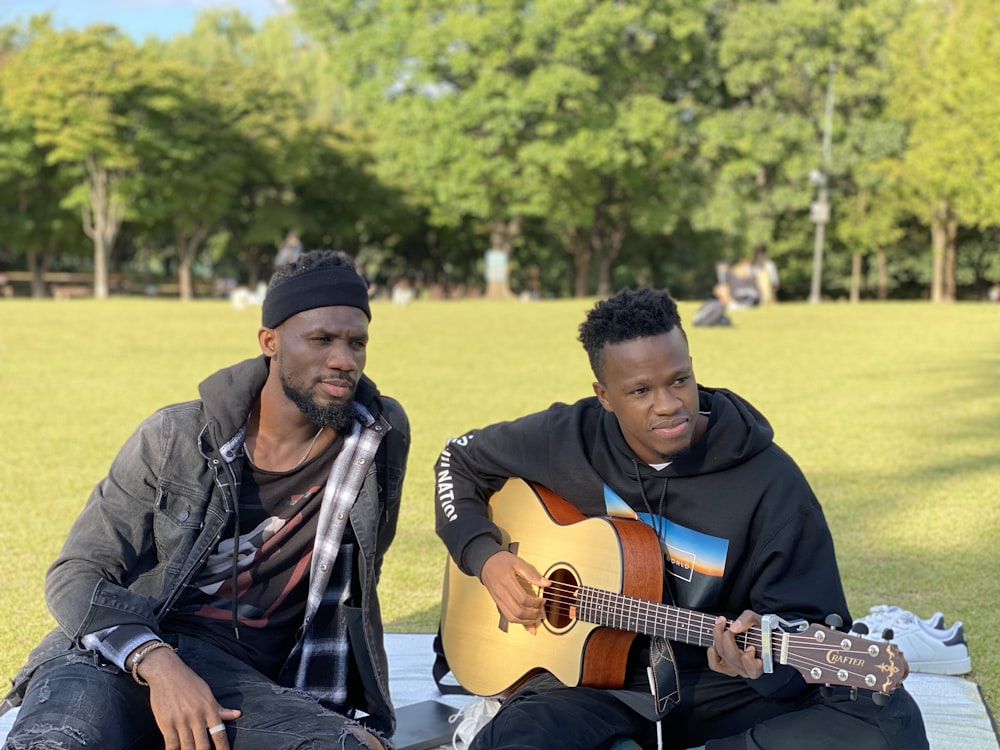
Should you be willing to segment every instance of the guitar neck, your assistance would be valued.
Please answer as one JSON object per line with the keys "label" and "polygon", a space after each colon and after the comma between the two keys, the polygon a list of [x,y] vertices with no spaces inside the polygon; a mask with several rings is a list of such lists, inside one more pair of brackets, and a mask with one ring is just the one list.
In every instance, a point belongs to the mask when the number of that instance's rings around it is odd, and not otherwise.
{"label": "guitar neck", "polygon": [[[626,596],[605,590],[580,586],[574,601],[577,619],[610,628],[648,635],[707,648],[714,643],[714,629],[717,617],[696,611]],[[758,627],[736,636],[737,643],[742,648],[752,645],[760,649],[762,632]]]}
{"label": "guitar neck", "polygon": [[[541,668],[565,684],[620,688],[633,632],[705,648],[714,644],[717,616],[662,603],[663,551],[654,531],[640,520],[585,517],[572,505],[547,489],[513,478],[489,500],[492,520],[516,546],[517,554],[545,572],[550,584],[539,591],[545,601],[544,626],[535,632],[497,625],[497,603],[476,577],[466,575],[449,559],[442,617],[442,644],[457,680],[467,689],[482,696],[503,693]],[[907,675],[907,663],[892,642],[868,640],[857,634],[802,621],[788,622],[773,614],[766,614],[758,626],[735,636],[740,649],[753,648],[768,672],[778,664],[795,668],[807,683],[837,685],[891,694]]]}

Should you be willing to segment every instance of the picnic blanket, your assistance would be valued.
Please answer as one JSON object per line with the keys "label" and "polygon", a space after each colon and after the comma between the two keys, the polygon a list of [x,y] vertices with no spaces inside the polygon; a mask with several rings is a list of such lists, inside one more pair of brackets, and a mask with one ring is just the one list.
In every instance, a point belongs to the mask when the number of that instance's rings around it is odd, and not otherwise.
{"label": "picnic blanket", "polygon": [[[975,682],[966,678],[917,673],[911,673],[906,679],[905,684],[920,706],[926,724],[931,750],[1000,750],[1000,742],[993,719]],[[396,707],[431,700],[436,700],[460,708],[465,702],[476,699],[467,696],[441,695],[433,679],[431,671],[434,662],[433,634],[388,634],[386,642],[389,661],[392,696]]]}
{"label": "picnic blanket", "polygon": [[[920,705],[927,728],[931,750],[1000,750],[1000,745],[994,721],[975,682],[967,678],[911,673],[904,684]],[[478,699],[463,695],[441,695],[432,675],[434,659],[432,634],[387,634],[386,643],[390,669],[390,681],[393,700],[398,709],[431,701],[452,707],[456,712],[468,702]],[[406,735],[412,739],[414,750],[429,746],[419,739],[435,728],[429,726],[416,728]],[[0,717],[0,744],[9,732],[15,712],[10,712]],[[434,715],[426,711],[414,711],[412,717],[432,720]],[[451,743],[447,742],[433,747],[451,748]],[[401,727],[401,733],[406,733],[407,727]]]}

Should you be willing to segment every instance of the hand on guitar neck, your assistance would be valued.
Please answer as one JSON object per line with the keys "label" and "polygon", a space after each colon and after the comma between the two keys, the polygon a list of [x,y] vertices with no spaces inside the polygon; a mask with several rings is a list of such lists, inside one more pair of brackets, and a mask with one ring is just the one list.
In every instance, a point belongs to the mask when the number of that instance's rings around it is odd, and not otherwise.
{"label": "hand on guitar neck", "polygon": [[735,636],[760,626],[762,621],[761,615],[746,609],[740,616],[730,623],[722,615],[716,619],[713,632],[713,643],[707,650],[709,668],[713,671],[733,677],[740,677],[754,679],[759,678],[764,672],[763,662],[753,645],[749,645],[741,649]]}
{"label": "hand on guitar neck", "polygon": [[[528,632],[535,634],[544,614],[545,599],[536,595],[534,587],[544,588],[549,586],[551,582],[540,574],[534,566],[508,551],[501,551],[488,558],[484,564],[480,573],[480,579],[497,606],[503,619],[507,622],[523,625]],[[501,628],[506,631],[505,623],[501,622]]]}

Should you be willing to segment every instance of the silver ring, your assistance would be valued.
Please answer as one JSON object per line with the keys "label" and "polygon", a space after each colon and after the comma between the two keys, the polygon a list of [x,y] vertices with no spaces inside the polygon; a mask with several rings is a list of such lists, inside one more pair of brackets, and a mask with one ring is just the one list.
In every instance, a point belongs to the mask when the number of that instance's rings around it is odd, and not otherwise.
{"label": "silver ring", "polygon": [[226,728],[224,724],[219,724],[212,727],[208,728],[208,734],[214,735],[226,731]]}

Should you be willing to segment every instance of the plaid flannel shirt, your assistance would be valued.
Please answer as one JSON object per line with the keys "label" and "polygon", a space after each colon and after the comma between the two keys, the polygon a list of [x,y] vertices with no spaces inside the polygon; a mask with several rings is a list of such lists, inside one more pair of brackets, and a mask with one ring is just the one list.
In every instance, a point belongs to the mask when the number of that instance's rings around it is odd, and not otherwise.
{"label": "plaid flannel shirt", "polygon": [[346,703],[346,684],[348,644],[341,606],[349,595],[353,559],[338,559],[343,536],[350,514],[385,432],[368,411],[355,403],[359,419],[333,464],[325,489],[311,564],[309,589],[303,623],[303,634],[289,658],[284,674],[294,673],[294,687],[306,691],[331,708],[342,708]]}

